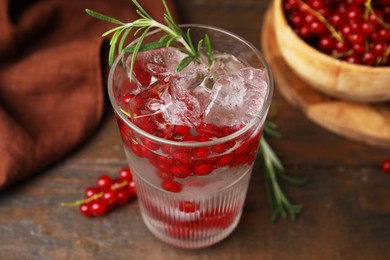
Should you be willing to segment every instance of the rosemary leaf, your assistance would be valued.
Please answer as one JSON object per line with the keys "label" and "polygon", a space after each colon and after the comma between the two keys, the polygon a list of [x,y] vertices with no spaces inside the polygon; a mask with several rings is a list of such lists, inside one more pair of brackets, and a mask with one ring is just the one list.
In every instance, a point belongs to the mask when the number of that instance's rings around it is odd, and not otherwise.
{"label": "rosemary leaf", "polygon": [[124,48],[123,47],[126,40],[128,36],[132,29],[133,28],[129,28],[125,29],[123,34],[122,35],[121,39],[118,46],[118,54],[120,54]]}
{"label": "rosemary leaf", "polygon": [[202,48],[203,42],[203,40],[200,40],[198,43],[197,49],[197,53],[200,53]]}
{"label": "rosemary leaf", "polygon": [[307,184],[307,182],[310,180],[307,178],[302,178],[292,177],[282,172],[284,171],[278,171],[277,174],[280,177],[285,181],[291,184],[301,186]]}
{"label": "rosemary leaf", "polygon": [[153,19],[143,8],[136,0],[132,0],[132,1],[134,4],[138,9],[137,11],[141,16],[152,20]]}
{"label": "rosemary leaf", "polygon": [[210,39],[207,33],[206,35],[205,33],[204,40],[206,48],[206,53],[208,58],[208,62],[210,66],[211,66],[213,59],[211,43]]}
{"label": "rosemary leaf", "polygon": [[[138,52],[148,51],[151,50],[160,48],[166,46],[167,42],[166,41],[164,42],[152,42],[143,44],[139,47]],[[134,53],[136,46],[132,45],[134,46],[129,46],[123,49],[126,52],[130,53]]]}
{"label": "rosemary leaf", "polygon": [[192,62],[195,58],[194,56],[188,56],[184,58],[180,61],[180,62],[176,68],[176,71],[179,72],[181,71]]}
{"label": "rosemary leaf", "polygon": [[124,25],[124,23],[116,19],[105,15],[89,9],[85,9],[86,13],[93,17],[98,19],[101,20],[116,24],[123,25]]}
{"label": "rosemary leaf", "polygon": [[[136,57],[139,51],[144,39],[151,28],[149,27],[144,30],[144,31],[137,42],[133,51],[133,54],[131,59],[130,70],[129,80],[131,81],[133,76],[132,73],[134,69],[134,65],[135,63]],[[134,1],[136,0],[132,0]]]}
{"label": "rosemary leaf", "polygon": [[112,38],[110,42],[109,59],[109,65],[111,66],[113,64],[114,58],[116,47],[116,42],[117,42],[119,37],[123,30],[124,29],[119,29],[121,30],[117,30],[112,37]]}

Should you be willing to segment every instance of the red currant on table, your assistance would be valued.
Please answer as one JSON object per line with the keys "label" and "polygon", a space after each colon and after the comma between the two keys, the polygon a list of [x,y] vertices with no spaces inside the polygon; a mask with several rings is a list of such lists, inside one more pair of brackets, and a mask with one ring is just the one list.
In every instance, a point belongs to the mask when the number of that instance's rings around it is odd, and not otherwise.
{"label": "red currant on table", "polygon": [[383,172],[387,174],[390,174],[390,159],[388,159],[383,161],[382,162],[381,167]]}
{"label": "red currant on table", "polygon": [[112,180],[111,177],[110,177],[106,175],[103,175],[99,177],[98,178],[96,183],[98,188],[102,190],[106,190],[111,188],[112,184]]}
{"label": "red currant on table", "polygon": [[98,177],[96,187],[92,186],[85,189],[85,199],[69,203],[62,203],[61,206],[79,206],[79,210],[82,215],[88,218],[94,216],[100,216],[114,209],[118,205],[122,205],[127,203],[129,199],[136,198],[135,186],[131,172],[129,168],[122,168],[119,172],[119,178],[114,181],[109,175],[102,175]]}
{"label": "red currant on table", "polygon": [[98,216],[102,215],[107,212],[107,208],[106,204],[103,201],[99,200],[95,200],[91,202],[89,206],[89,210],[94,216]]}

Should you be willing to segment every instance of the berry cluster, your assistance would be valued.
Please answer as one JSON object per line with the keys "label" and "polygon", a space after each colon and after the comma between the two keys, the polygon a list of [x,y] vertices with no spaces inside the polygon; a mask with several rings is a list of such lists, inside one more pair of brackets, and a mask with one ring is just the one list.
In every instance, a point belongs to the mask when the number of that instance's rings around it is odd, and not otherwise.
{"label": "berry cluster", "polygon": [[288,21],[297,34],[304,40],[315,48],[334,57],[351,63],[372,66],[390,66],[390,1],[386,0],[380,0],[373,3],[369,0],[283,0],[283,8]]}
{"label": "berry cluster", "polygon": [[[117,117],[119,127],[123,142],[129,151],[141,158],[147,159],[156,169],[156,173],[161,179],[161,188],[171,192],[180,192],[183,187],[179,180],[193,175],[202,176],[208,175],[216,169],[224,167],[235,167],[246,164],[251,164],[255,159],[261,132],[254,133],[250,131],[239,138],[211,146],[193,147],[166,145],[158,143],[135,132],[123,122],[121,118]],[[173,124],[167,121],[161,111],[153,112],[150,107],[151,100],[155,104],[162,101],[161,96],[164,90],[169,89],[169,81],[162,80],[156,83],[135,95],[136,83],[131,83],[125,79],[120,88],[118,102],[122,108],[127,108],[121,110],[135,125],[146,132],[164,139],[179,142],[205,142],[215,140],[230,135],[244,126],[229,127],[203,123],[201,122],[193,127],[182,124]],[[138,82],[146,85],[150,85],[151,75],[146,73],[137,62],[134,68]]]}
{"label": "berry cluster", "polygon": [[128,168],[122,168],[119,173],[119,177],[114,180],[109,175],[102,175],[97,178],[96,186],[87,187],[85,190],[85,199],[74,202],[61,204],[64,206],[79,206],[80,213],[88,218],[94,216],[100,216],[112,210],[117,206],[126,204],[129,200],[137,197],[135,187],[130,169]]}

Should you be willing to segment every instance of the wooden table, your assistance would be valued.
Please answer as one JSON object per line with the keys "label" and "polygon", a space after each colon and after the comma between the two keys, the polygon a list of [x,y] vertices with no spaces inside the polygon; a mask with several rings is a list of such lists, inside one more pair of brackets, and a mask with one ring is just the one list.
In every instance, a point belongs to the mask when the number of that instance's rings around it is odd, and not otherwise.
{"label": "wooden table", "polygon": [[[150,233],[142,222],[137,200],[103,217],[88,219],[81,216],[76,208],[59,207],[61,202],[73,201],[82,197],[84,188],[95,183],[97,176],[104,174],[115,175],[126,163],[112,109],[108,105],[103,123],[94,136],[69,156],[43,172],[7,190],[0,193],[0,259],[214,259],[388,259],[390,251],[390,176],[383,174],[380,169],[380,161],[390,157],[390,151],[346,140],[323,129],[306,119],[303,114],[289,104],[276,91],[273,103],[278,112],[275,120],[284,136],[282,140],[268,139],[278,152],[288,173],[294,176],[310,176],[310,183],[302,188],[283,186],[293,201],[304,204],[304,211],[295,224],[283,219],[274,224],[270,223],[270,214],[264,184],[262,169],[258,167],[254,170],[242,218],[237,229],[224,241],[214,246],[199,250],[184,250],[171,247],[161,242]],[[233,31],[260,47],[260,34],[263,16],[270,1],[252,0],[195,0],[191,1],[178,1],[183,22],[211,24]]]}

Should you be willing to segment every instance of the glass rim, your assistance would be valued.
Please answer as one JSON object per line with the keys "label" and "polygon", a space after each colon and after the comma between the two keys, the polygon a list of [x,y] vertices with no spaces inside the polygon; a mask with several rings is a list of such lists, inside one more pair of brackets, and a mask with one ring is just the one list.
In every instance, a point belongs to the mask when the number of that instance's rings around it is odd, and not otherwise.
{"label": "glass rim", "polygon": [[[226,136],[212,140],[203,142],[191,141],[177,141],[165,139],[146,132],[130,121],[125,114],[121,112],[114,96],[112,82],[113,82],[114,72],[125,53],[122,50],[122,53],[116,57],[110,69],[108,79],[108,91],[110,102],[114,109],[114,111],[126,125],[139,134],[158,143],[174,146],[189,147],[197,147],[210,146],[226,142],[236,138],[247,132],[250,129],[258,122],[264,119],[264,120],[271,103],[273,94],[274,86],[273,76],[269,65],[262,54],[253,44],[236,34],[221,28],[202,24],[179,24],[180,27],[196,28],[207,29],[221,33],[234,38],[246,45],[257,57],[262,63],[268,76],[268,81],[266,94],[264,98],[264,102],[262,107],[258,113],[259,115],[254,117],[250,122],[240,129]],[[161,32],[161,29],[157,29],[147,33],[146,38],[157,33]],[[128,46],[134,45],[140,38],[136,38]]]}

